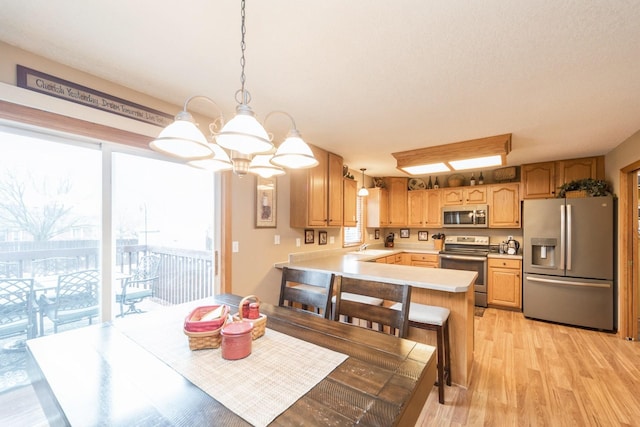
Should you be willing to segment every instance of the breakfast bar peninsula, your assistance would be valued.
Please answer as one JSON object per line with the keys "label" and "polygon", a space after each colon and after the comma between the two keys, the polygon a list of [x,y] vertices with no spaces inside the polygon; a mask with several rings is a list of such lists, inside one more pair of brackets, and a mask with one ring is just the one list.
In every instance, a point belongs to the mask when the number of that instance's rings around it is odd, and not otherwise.
{"label": "breakfast bar peninsula", "polygon": [[[379,258],[417,252],[398,249],[396,250],[367,250],[359,252],[349,252],[331,251],[316,253],[290,254],[288,263],[277,264],[276,267],[286,266],[297,269],[330,272],[340,276],[353,277],[368,280],[388,282],[412,286],[411,302],[446,307],[451,311],[449,320],[451,355],[451,376],[454,383],[466,388],[468,386],[473,359],[474,337],[474,291],[473,286],[477,277],[476,272],[374,262]],[[407,338],[435,346],[434,333],[411,327]]]}

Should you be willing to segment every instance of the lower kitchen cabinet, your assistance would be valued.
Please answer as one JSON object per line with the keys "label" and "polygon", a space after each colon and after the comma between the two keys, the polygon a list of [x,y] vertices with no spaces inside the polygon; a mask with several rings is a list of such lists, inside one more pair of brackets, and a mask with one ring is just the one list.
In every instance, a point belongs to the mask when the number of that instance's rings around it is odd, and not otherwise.
{"label": "lower kitchen cabinet", "polygon": [[522,306],[522,299],[521,260],[513,259],[488,258],[488,283],[487,296],[489,305],[506,307],[521,310]]}
{"label": "lower kitchen cabinet", "polygon": [[407,253],[404,255],[408,258],[408,262],[405,262],[406,265],[437,268],[439,267],[439,255],[435,254],[411,253]]}

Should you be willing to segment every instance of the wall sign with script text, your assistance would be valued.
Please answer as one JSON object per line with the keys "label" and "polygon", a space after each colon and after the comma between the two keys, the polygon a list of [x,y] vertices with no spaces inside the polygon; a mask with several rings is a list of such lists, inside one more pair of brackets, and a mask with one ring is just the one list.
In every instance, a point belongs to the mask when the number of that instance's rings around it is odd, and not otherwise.
{"label": "wall sign with script text", "polygon": [[23,88],[34,91],[108,112],[158,126],[164,127],[172,123],[174,119],[172,115],[115,97],[41,72],[17,64],[17,86]]}

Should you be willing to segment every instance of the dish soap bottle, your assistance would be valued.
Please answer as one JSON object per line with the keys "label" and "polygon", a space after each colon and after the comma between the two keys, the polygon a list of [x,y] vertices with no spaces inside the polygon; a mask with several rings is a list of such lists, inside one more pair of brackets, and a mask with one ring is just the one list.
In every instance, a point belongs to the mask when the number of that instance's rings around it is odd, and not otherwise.
{"label": "dish soap bottle", "polygon": [[474,173],[472,172],[470,180],[470,185],[472,186],[476,185],[476,180],[474,176]]}
{"label": "dish soap bottle", "polygon": [[427,189],[433,189],[433,185],[432,180],[430,175],[429,177],[428,183],[427,185]]}
{"label": "dish soap bottle", "polygon": [[436,176],[435,181],[433,188],[435,189],[437,189],[441,186],[439,184],[438,177],[437,178]]}
{"label": "dish soap bottle", "polygon": [[481,170],[478,180],[478,184],[480,185],[484,184],[484,179],[482,171]]}

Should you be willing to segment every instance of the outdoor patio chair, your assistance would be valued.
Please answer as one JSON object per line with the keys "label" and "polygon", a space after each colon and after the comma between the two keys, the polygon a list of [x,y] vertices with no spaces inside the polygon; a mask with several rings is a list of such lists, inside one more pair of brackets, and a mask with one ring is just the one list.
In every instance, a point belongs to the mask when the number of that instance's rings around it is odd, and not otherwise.
{"label": "outdoor patio chair", "polygon": [[[153,296],[153,286],[158,277],[160,261],[160,257],[156,255],[147,255],[141,257],[138,263],[138,267],[133,274],[122,281],[122,287],[116,294],[116,301],[120,306],[120,313],[117,317],[122,317],[128,314],[135,313],[140,313],[144,312],[135,306],[144,299]],[[124,312],[124,306],[129,308]]]}
{"label": "outdoor patio chair", "polygon": [[0,279],[0,338],[10,337],[14,335],[26,334],[27,338],[31,338],[35,336],[35,315],[33,309],[33,279],[6,279]]}
{"label": "outdoor patio chair", "polygon": [[49,276],[58,276],[58,275],[71,273],[79,270],[79,266],[78,259],[73,257],[48,257],[50,258],[35,259],[31,261],[31,276],[35,278]]}
{"label": "outdoor patio chair", "polygon": [[60,325],[86,319],[91,323],[93,318],[99,315],[100,272],[96,270],[86,270],[58,276],[55,298],[50,298],[46,295],[41,295],[38,301],[40,312],[40,335],[44,335],[44,320],[45,315],[54,325],[54,333],[57,333]]}
{"label": "outdoor patio chair", "polygon": [[21,266],[19,262],[0,262],[0,278],[18,278],[22,277]]}

